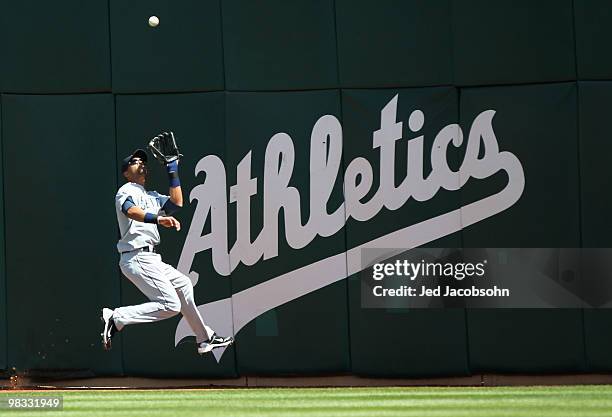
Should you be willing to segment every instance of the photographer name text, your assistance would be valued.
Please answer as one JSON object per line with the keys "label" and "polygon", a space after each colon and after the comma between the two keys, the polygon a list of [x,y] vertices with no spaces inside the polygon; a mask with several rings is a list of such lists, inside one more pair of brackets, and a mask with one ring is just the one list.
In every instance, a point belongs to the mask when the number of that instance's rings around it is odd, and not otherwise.
{"label": "photographer name text", "polygon": [[[461,281],[467,278],[471,278],[475,280],[481,279],[485,276],[486,260],[478,263],[453,263],[427,262],[423,260],[419,262],[412,262],[405,260],[398,260],[391,263],[377,263],[373,265],[372,278],[377,281],[387,280],[391,278],[408,280],[412,282],[419,278],[451,279],[455,281]],[[476,285],[466,288],[455,288],[450,285],[440,285],[433,287],[425,285],[416,288],[404,285],[394,288],[386,288],[382,285],[376,285],[372,287],[372,294],[377,297],[510,297],[510,289],[495,286],[488,288],[482,288]]]}

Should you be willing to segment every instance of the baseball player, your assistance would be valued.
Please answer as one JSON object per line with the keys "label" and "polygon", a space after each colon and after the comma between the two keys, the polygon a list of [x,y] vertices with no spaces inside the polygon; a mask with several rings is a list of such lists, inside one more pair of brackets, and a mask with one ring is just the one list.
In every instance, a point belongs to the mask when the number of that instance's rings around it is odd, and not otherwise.
{"label": "baseball player", "polygon": [[156,246],[161,242],[157,225],[180,230],[180,222],[171,215],[183,205],[182,193],[178,173],[178,159],[166,164],[170,185],[168,196],[144,189],[147,176],[147,154],[143,149],[137,149],[123,160],[121,167],[123,175],[127,181],[118,191],[115,198],[116,211],[121,237],[117,245],[120,256],[120,270],[150,301],[146,303],[112,309],[103,308],[101,318],[104,323],[102,338],[104,350],[110,350],[112,337],[127,325],[152,322],[169,318],[181,312],[196,335],[197,352],[203,354],[211,351],[215,348],[232,345],[233,337],[220,337],[204,323],[194,301],[192,284],[189,278],[170,265],[163,262],[161,256],[156,251]]}

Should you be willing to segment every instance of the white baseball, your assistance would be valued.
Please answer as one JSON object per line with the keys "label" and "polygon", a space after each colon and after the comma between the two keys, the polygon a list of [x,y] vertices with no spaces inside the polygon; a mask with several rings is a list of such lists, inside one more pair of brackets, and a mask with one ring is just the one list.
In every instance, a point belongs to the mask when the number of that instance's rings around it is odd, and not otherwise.
{"label": "white baseball", "polygon": [[150,27],[156,27],[158,26],[160,22],[158,17],[156,16],[152,16],[150,17],[149,18],[148,23]]}

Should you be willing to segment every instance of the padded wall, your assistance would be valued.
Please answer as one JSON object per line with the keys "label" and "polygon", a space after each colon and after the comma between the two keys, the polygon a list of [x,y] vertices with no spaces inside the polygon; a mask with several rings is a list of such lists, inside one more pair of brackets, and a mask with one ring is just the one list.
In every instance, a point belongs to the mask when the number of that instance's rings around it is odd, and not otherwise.
{"label": "padded wall", "polygon": [[[290,246],[285,236],[289,228],[295,228],[298,222],[305,226],[312,215],[310,211],[310,190],[309,177],[322,174],[310,171],[309,155],[313,147],[326,145],[326,138],[311,134],[314,125],[322,115],[340,116],[340,98],[337,90],[305,92],[227,93],[227,133],[229,184],[236,184],[236,166],[250,152],[252,177],[257,179],[257,193],[251,197],[251,238],[255,243],[260,233],[278,237],[277,255],[261,260],[253,266],[238,265],[232,273],[232,292],[236,293],[330,256],[346,251],[344,229],[326,238],[316,237],[305,247],[299,250]],[[241,374],[305,374],[343,372],[350,370],[348,346],[349,342],[346,297],[346,281],[342,280],[270,310],[249,323],[238,333],[236,346],[238,369]],[[287,145],[281,159],[287,170],[293,164],[290,185],[299,191],[299,202],[293,199],[295,209],[284,208],[273,221],[279,223],[278,234],[268,227],[263,231],[264,169],[277,169],[279,162],[265,157],[270,139],[280,131],[288,135],[283,141]],[[335,212],[342,206],[342,174],[336,178],[327,206],[329,214]],[[236,241],[235,208],[232,203],[229,225],[229,242]],[[346,275],[346,269],[343,265],[325,273]],[[242,315],[239,310],[246,307],[234,302],[235,315]],[[264,299],[274,301],[274,294],[271,289]],[[245,249],[234,253],[242,259]],[[263,243],[263,247],[270,248],[273,244]],[[296,211],[299,207],[299,218]]]}
{"label": "padded wall", "polygon": [[[141,0],[127,2],[118,0],[110,0],[111,22],[113,91],[117,93],[199,91],[222,90],[224,86],[223,63],[223,52],[221,40],[221,16],[219,0],[169,2],[162,0],[147,1]],[[158,16],[159,25],[153,28],[148,25],[149,16]]]}
{"label": "padded wall", "polygon": [[577,70],[579,79],[584,80],[608,80],[612,79],[612,59],[608,52],[610,38],[612,37],[612,29],[608,23],[612,17],[612,8],[607,0],[581,0],[573,2],[576,39]]}
{"label": "padded wall", "polygon": [[[609,213],[612,208],[612,202],[605,191],[612,178],[609,169],[611,158],[611,145],[606,137],[607,125],[607,108],[612,96],[612,81],[579,82],[579,113],[580,145],[579,152],[581,164],[581,201],[583,246],[589,248],[612,248],[612,239],[608,231],[610,227]],[[608,353],[612,347],[612,338],[608,331],[612,317],[612,312],[608,309],[603,310],[585,310],[584,320],[586,352],[589,371],[606,372],[612,370],[612,361]],[[607,277],[589,276],[588,279],[607,279]]]}
{"label": "padded wall", "polygon": [[499,0],[495,1],[479,0],[468,1],[452,0],[453,22],[454,80],[457,85],[513,84],[572,80],[576,78],[575,69],[574,42],[571,0],[542,0],[535,2],[528,0]]}
{"label": "padded wall", "polygon": [[[468,125],[480,112],[492,108],[496,111],[493,121],[494,131],[501,148],[511,150],[521,162],[525,180],[525,188],[519,201],[509,209],[463,230],[463,243],[465,247],[500,247],[571,248],[580,246],[577,102],[575,83],[547,85],[462,89],[460,109],[462,125]],[[473,371],[533,372],[549,372],[553,371],[576,372],[584,369],[584,355],[582,314],[581,310],[528,310],[477,309],[468,311],[468,331],[470,343],[470,363]],[[483,184],[468,183],[461,193],[465,204],[504,189],[508,181],[507,175],[500,172]]]}
{"label": "padded wall", "polygon": [[13,197],[5,200],[6,237],[12,243],[6,247],[8,284],[8,316],[15,318],[8,329],[8,359],[10,364],[20,369],[91,369],[100,374],[113,374],[121,372],[121,348],[108,353],[101,350],[99,339],[101,306],[119,301],[119,285],[116,266],[110,251],[116,243],[116,221],[111,201],[116,188],[116,170],[113,97],[108,94],[50,96],[28,95],[3,95],[2,100],[5,192]]}
{"label": "padded wall", "polygon": [[[5,253],[4,230],[4,220],[0,225],[2,233],[0,235],[2,244],[0,247],[0,257],[1,261],[0,266],[0,370],[7,368],[7,324],[8,322],[6,312],[6,264]],[[2,143],[2,119],[0,116],[0,144]],[[2,188],[0,201],[4,202],[4,191]],[[2,114],[2,98],[0,95],[0,115]],[[4,204],[0,208],[2,214],[1,218],[4,218]],[[4,178],[3,171],[0,169],[2,173],[2,178]],[[4,159],[0,157],[0,162]]]}
{"label": "padded wall", "polygon": [[[468,374],[466,329],[464,311],[455,309],[433,310],[390,309],[368,309],[361,307],[360,274],[349,277],[349,297],[352,370],[357,374],[373,376],[406,376],[463,375]],[[402,139],[396,141],[394,174],[396,186],[406,179],[408,140],[424,134],[423,147],[424,172],[431,172],[430,156],[435,136],[443,127],[458,119],[458,94],[452,87],[391,90],[343,90],[342,100],[345,135],[345,149],[344,162],[347,167],[356,157],[365,157],[371,165],[374,173],[374,181],[369,193],[362,199],[363,203],[373,198],[380,185],[380,151],[372,147],[372,132],[380,128],[381,110],[397,96],[397,121],[403,123]],[[431,199],[422,203],[410,198],[405,205],[394,211],[385,208],[373,219],[366,222],[359,222],[352,218],[347,221],[347,247],[352,248],[387,234],[456,209],[460,202],[459,193],[441,190]],[[460,247],[460,233],[455,233],[432,241],[423,236],[425,246],[445,248]],[[422,130],[413,133],[408,126],[409,115],[417,109],[424,113],[425,121]],[[378,344],[374,349],[367,341],[374,335],[383,335],[387,342]],[[456,227],[460,230],[460,217],[456,215]],[[456,167],[457,155],[453,155],[450,159]]]}
{"label": "padded wall", "polygon": [[341,85],[345,88],[370,87],[374,88],[408,86],[447,85],[452,84],[452,58],[451,13],[449,0],[414,0],[407,1],[385,0],[380,1],[358,0],[336,0],[336,9],[338,57]]}
{"label": "padded wall", "polygon": [[334,88],[338,83],[333,0],[296,0],[289,2],[281,0],[266,0],[255,2],[248,0],[226,0],[222,2],[223,26],[223,40],[227,89],[248,91],[271,90],[294,90]]}
{"label": "padded wall", "polygon": [[582,82],[578,84],[579,100],[579,112],[580,146],[578,150],[580,158],[581,210],[582,239],[585,247],[612,247],[612,236],[606,232],[608,228],[612,223],[608,217],[612,209],[612,199],[607,196],[604,190],[610,183],[612,176],[607,168],[611,161],[612,143],[606,138],[608,126],[607,121],[607,107],[612,97],[612,82],[598,81],[600,82]]}
{"label": "padded wall", "polygon": [[[251,374],[289,374],[352,373],[369,376],[467,375],[478,372],[605,372],[611,370],[609,329],[612,317],[607,310],[461,310],[363,309],[356,274],[280,305],[273,290],[257,301],[275,304],[236,332],[237,343],[218,362],[211,355],[200,359],[190,338],[173,347],[178,317],[152,325],[132,326],[119,335],[111,353],[100,350],[98,309],[146,300],[117,270],[117,233],[113,197],[122,180],[116,162],[162,130],[174,130],[184,155],[180,166],[186,205],[177,215],[183,224],[181,233],[162,230],[162,252],[167,263],[177,265],[188,234],[209,233],[211,222],[191,231],[198,208],[208,203],[194,188],[206,182],[206,174],[195,175],[196,164],[207,155],[216,155],[225,165],[229,249],[237,237],[237,215],[230,188],[238,180],[237,165],[250,154],[252,178],[257,178],[256,192],[250,198],[250,243],[255,242],[263,226],[264,167],[270,138],[279,133],[290,135],[295,158],[289,184],[299,192],[300,221],[305,225],[310,215],[310,179],[310,156],[312,128],[320,117],[329,114],[341,121],[343,132],[342,166],[326,208],[331,212],[343,203],[343,172],[355,158],[364,157],[374,170],[371,198],[379,185],[379,150],[372,146],[372,135],[380,126],[381,110],[397,95],[397,121],[403,122],[403,136],[396,144],[395,179],[399,184],[406,169],[407,142],[423,134],[425,175],[431,169],[429,157],[436,132],[450,123],[461,123],[464,145],[447,151],[448,164],[459,169],[471,124],[482,111],[495,110],[492,125],[501,150],[513,153],[521,162],[525,180],[523,195],[509,209],[440,239],[416,238],[429,247],[609,247],[608,218],[612,202],[607,196],[608,174],[607,108],[612,94],[612,60],[607,52],[612,36],[608,22],[612,10],[606,0],[471,0],[294,0],[117,1],[107,0],[49,2],[0,0],[0,128],[3,158],[0,219],[0,369],[84,370],[98,374],[193,377],[228,377]],[[250,267],[240,262],[228,277],[213,269],[210,250],[197,252],[190,268],[201,276],[194,290],[198,305],[224,299],[371,240],[501,191],[509,179],[501,172],[488,179],[470,179],[458,192],[440,191],[426,202],[412,199],[395,211],[384,208],[368,221],[357,221],[346,211],[346,226],[327,237],[317,236],[303,247],[286,243],[285,208],[277,214],[278,256],[267,256]],[[168,184],[162,168],[151,164],[150,186],[164,192]],[[415,109],[424,111],[425,125],[419,133],[409,130],[409,117]],[[232,302],[231,322],[239,323],[246,305]],[[372,350],[366,342],[374,333],[391,341]],[[238,248],[226,262],[247,256],[250,249]],[[349,269],[337,265],[326,273],[340,276]],[[146,21],[155,14],[161,25],[151,28]],[[464,212],[452,224],[460,229],[466,220]],[[328,139],[315,138],[315,146],[329,146]]]}
{"label": "padded wall", "polygon": [[0,91],[20,93],[77,93],[109,91],[111,83],[110,72],[110,65],[108,5],[107,0],[93,0],[84,2],[79,0],[67,0],[59,2],[33,1],[17,1],[1,0],[0,8]]}

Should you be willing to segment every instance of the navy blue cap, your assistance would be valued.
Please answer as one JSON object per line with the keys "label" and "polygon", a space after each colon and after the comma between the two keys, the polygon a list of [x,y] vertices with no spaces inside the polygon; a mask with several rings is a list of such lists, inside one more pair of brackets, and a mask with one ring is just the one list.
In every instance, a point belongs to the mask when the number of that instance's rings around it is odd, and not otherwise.
{"label": "navy blue cap", "polygon": [[123,159],[121,166],[121,171],[122,173],[126,171],[129,165],[129,162],[132,158],[137,157],[141,158],[145,163],[147,162],[148,158],[146,152],[142,149],[136,149],[132,154]]}

